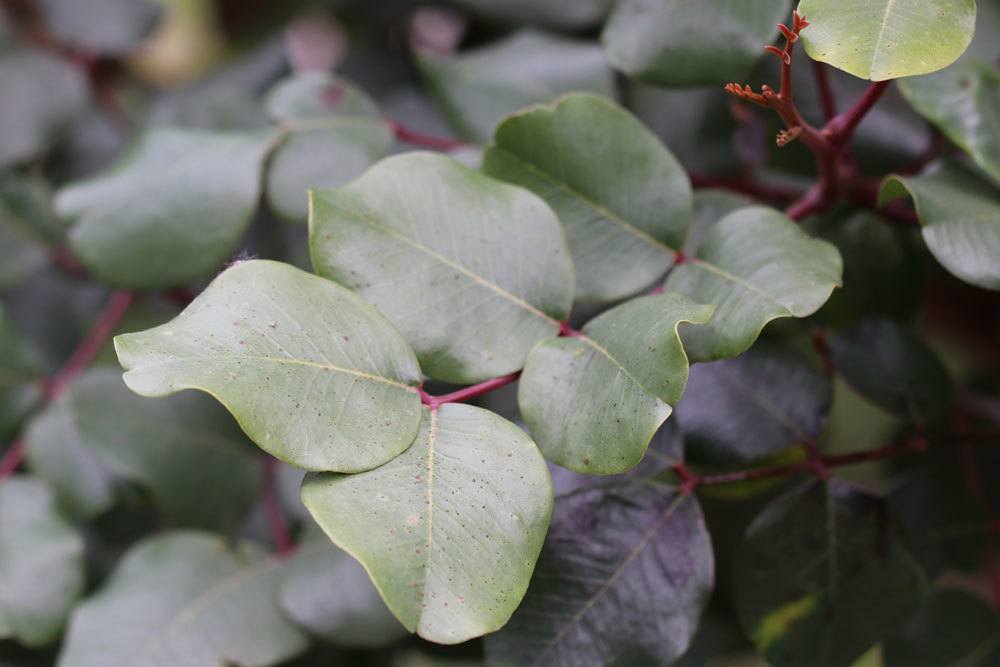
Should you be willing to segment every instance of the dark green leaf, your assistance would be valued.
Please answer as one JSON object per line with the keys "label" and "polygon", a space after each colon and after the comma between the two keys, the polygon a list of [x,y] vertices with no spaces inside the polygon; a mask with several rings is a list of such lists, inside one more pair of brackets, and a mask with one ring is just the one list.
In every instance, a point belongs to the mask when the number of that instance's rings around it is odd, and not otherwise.
{"label": "dark green leaf", "polygon": [[144,540],[128,550],[104,586],[75,609],[58,663],[59,667],[206,667],[210,665],[252,665],[262,667],[280,664],[306,649],[308,640],[282,616],[277,601],[282,578],[282,563],[262,555],[252,544],[241,544],[231,548],[219,536],[193,531],[174,531]]}
{"label": "dark green leaf", "polygon": [[83,50],[107,54],[121,54],[137,48],[150,31],[160,13],[159,3],[148,0],[40,0],[39,5],[45,15],[46,26],[60,42]]}
{"label": "dark green leaf", "polygon": [[951,380],[946,369],[930,348],[916,336],[899,325],[888,320],[868,320],[853,328],[830,336],[829,345],[833,362],[837,370],[854,389],[877,405],[918,425],[929,425],[941,419],[949,411],[952,391]]}
{"label": "dark green leaf", "polygon": [[956,590],[938,590],[933,592],[920,612],[908,622],[899,635],[887,642],[884,651],[885,667],[994,667],[1000,663],[1000,632],[996,612],[980,599],[970,594]]}
{"label": "dark green leaf", "polygon": [[347,554],[337,548],[321,535],[303,544],[285,566],[286,572],[280,595],[282,608],[287,616],[313,636],[340,646],[374,649],[391,645],[409,634],[388,609],[362,566]]}
{"label": "dark green leaf", "polygon": [[525,601],[505,628],[486,639],[487,664],[508,667],[543,665],[606,666],[669,665],[688,648],[713,587],[714,569],[710,539],[697,501],[670,488],[645,482],[630,482],[568,494],[557,499],[553,523]]}
{"label": "dark green leaf", "polygon": [[736,356],[750,347],[768,322],[783,317],[804,317],[812,314],[824,304],[841,281],[842,261],[837,249],[826,242],[810,238],[796,224],[779,212],[765,207],[752,207],[733,211],[717,222],[705,235],[695,256],[672,270],[666,282],[666,290],[686,295],[696,302],[715,305],[715,314],[707,326],[687,329],[682,338],[691,361],[705,361]]}
{"label": "dark green leaf", "polygon": [[0,481],[0,639],[12,638],[28,646],[42,646],[56,639],[77,597],[82,593],[84,584],[83,537],[57,513],[53,494],[44,483],[29,477],[19,475]]}
{"label": "dark green leaf", "polygon": [[483,170],[489,175],[528,188],[545,199],[559,216],[565,228],[577,273],[577,299],[584,301],[609,301],[628,296],[653,283],[673,264],[676,252],[684,241],[691,218],[691,188],[686,174],[673,156],[639,120],[607,98],[589,94],[571,94],[548,106],[533,107],[511,116],[498,126],[494,139],[485,156]]}
{"label": "dark green leaf", "polygon": [[911,177],[890,176],[884,183],[879,197],[881,204],[906,195],[912,196],[922,227],[922,235],[932,254],[949,271],[964,281],[988,289],[1000,290],[1000,189],[959,164],[944,162],[922,175]]}
{"label": "dark green leaf", "polygon": [[983,61],[974,60],[960,63],[934,75],[900,81],[900,90],[913,107],[934,124],[950,139],[964,150],[979,166],[996,180],[1000,181],[1000,74],[995,67]]}
{"label": "dark green leaf", "polygon": [[52,225],[45,199],[47,195],[38,182],[15,176],[0,178],[0,292],[12,288],[48,264],[49,255],[46,243],[50,236]]}
{"label": "dark green leaf", "polygon": [[505,115],[535,103],[551,101],[561,94],[576,91],[591,91],[611,97],[615,94],[613,76],[598,45],[529,31],[520,31],[499,42],[449,58],[424,53],[420,60],[421,71],[456,131],[468,140],[484,143],[492,136],[495,126]]}
{"label": "dark green leaf", "polygon": [[827,63],[861,78],[879,81],[934,72],[954,62],[969,46],[975,30],[976,0],[811,0],[802,0],[797,10],[812,23],[801,35],[807,52],[813,59]]}
{"label": "dark green leaf", "polygon": [[53,485],[67,510],[88,517],[107,509],[115,478],[126,479],[148,488],[158,509],[178,525],[224,529],[238,525],[255,501],[259,484],[259,462],[254,450],[225,411],[207,396],[189,392],[165,399],[147,399],[130,392],[115,369],[95,369],[80,377],[65,395],[33,421],[27,433],[29,464],[34,472]]}
{"label": "dark green leaf", "polygon": [[714,0],[710,2],[686,0],[620,0],[605,28],[602,37],[609,59],[614,66],[632,77],[648,83],[667,86],[687,86],[701,84],[721,84],[746,77],[755,62],[764,54],[763,45],[772,41],[777,34],[776,24],[785,18],[789,10],[790,0]]}
{"label": "dark green leaf", "polygon": [[193,387],[211,394],[231,411],[246,433],[262,448],[289,463],[305,469],[355,472],[375,467],[398,455],[412,443],[420,420],[420,399],[415,386],[421,383],[420,369],[409,346],[376,310],[349,291],[329,281],[277,262],[255,260],[236,264],[222,274],[173,321],[145,332],[119,336],[114,340],[121,364],[126,368],[125,382],[133,391],[148,396],[163,396]]}
{"label": "dark green leaf", "polygon": [[255,210],[259,194],[260,169],[269,141],[268,136],[217,133],[174,129],[156,129],[149,132],[113,169],[95,178],[67,187],[58,194],[56,205],[61,215],[75,222],[69,237],[73,251],[99,281],[116,286],[146,289],[174,286],[202,277],[217,269],[234,251]]}
{"label": "dark green leaf", "polygon": [[797,352],[761,340],[748,351],[734,359],[694,365],[691,370],[686,392],[676,407],[676,414],[686,437],[689,456],[695,459],[722,463],[747,462],[776,453],[795,444],[814,440],[821,432],[831,405],[833,391],[831,382],[816,365]]}
{"label": "dark green leaf", "polygon": [[394,133],[374,102],[361,90],[349,83],[322,72],[311,72],[280,82],[269,95],[268,108],[271,115],[287,134],[268,165],[267,178],[267,194],[270,205],[282,217],[295,222],[306,222],[308,215],[308,190],[312,188],[341,186],[356,177],[389,152],[394,142]]}
{"label": "dark green leaf", "polygon": [[900,625],[920,605],[925,585],[923,572],[905,546],[883,500],[838,480],[808,482],[773,501],[751,524],[736,554],[734,584],[735,603],[744,629],[774,667],[849,667],[857,658]]}
{"label": "dark green leaf", "polygon": [[473,383],[520,370],[531,348],[542,338],[555,334],[569,313],[573,296],[573,268],[559,220],[541,199],[527,191],[481,175],[444,156],[428,153],[411,153],[386,159],[345,188],[313,192],[310,231],[311,252],[316,272],[354,290],[389,317],[415,349],[424,371],[431,377],[457,383]]}
{"label": "dark green leaf", "polygon": [[705,323],[713,313],[711,307],[697,305],[680,295],[670,294],[633,299],[587,323],[581,336],[545,339],[531,352],[520,380],[518,399],[520,411],[546,458],[573,471],[595,474],[623,473],[636,465],[643,458],[650,440],[669,415],[685,388],[689,366],[678,332],[680,323]]}
{"label": "dark green leaf", "polygon": [[42,366],[37,354],[26,342],[15,328],[14,323],[0,303],[0,440],[11,436],[22,420],[41,397]]}
{"label": "dark green leaf", "polygon": [[552,508],[551,484],[545,464],[534,444],[517,427],[491,412],[460,404],[446,404],[433,413],[425,409],[421,431],[411,449],[382,467],[356,475],[308,475],[302,487],[303,502],[332,541],[362,562],[390,609],[408,630],[434,642],[455,644],[496,630],[505,624],[522,599],[544,539]]}
{"label": "dark green leaf", "polygon": [[601,22],[608,10],[612,0],[507,0],[501,3],[494,0],[457,0],[458,4],[465,6],[487,17],[505,22],[538,24],[554,28],[573,29],[589,27]]}

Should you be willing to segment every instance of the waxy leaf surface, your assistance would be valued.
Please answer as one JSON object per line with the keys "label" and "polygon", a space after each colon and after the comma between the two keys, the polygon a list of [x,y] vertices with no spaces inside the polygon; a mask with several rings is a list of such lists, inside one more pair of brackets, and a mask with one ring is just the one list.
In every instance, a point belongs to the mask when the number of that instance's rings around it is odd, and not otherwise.
{"label": "waxy leaf surface", "polygon": [[684,345],[692,361],[705,361],[736,356],[750,347],[768,322],[783,317],[805,317],[812,314],[824,304],[841,281],[842,261],[837,249],[827,242],[811,238],[795,223],[779,212],[765,207],[749,207],[732,212],[721,219],[705,234],[695,256],[673,269],[666,282],[666,291],[688,295],[694,302],[715,305],[715,314],[707,326],[688,329],[683,335]]}
{"label": "waxy leaf surface", "polygon": [[676,294],[641,297],[616,307],[588,323],[578,337],[550,338],[533,349],[520,379],[518,401],[523,418],[547,459],[577,472],[607,474],[626,472],[641,460],[653,435],[668,417],[683,391],[688,375],[688,362],[678,332],[680,323],[706,323],[712,314],[711,307],[697,305]]}
{"label": "waxy leaf surface", "polygon": [[569,312],[573,297],[573,267],[560,222],[544,201],[526,190],[503,183],[466,168],[450,158],[432,153],[412,153],[385,159],[347,187],[313,192],[310,231],[311,252],[316,272],[350,288],[383,311],[415,349],[424,371],[431,377],[456,383],[470,384],[520,370],[530,349],[541,339],[556,333]]}
{"label": "waxy leaf surface", "polygon": [[362,562],[390,609],[408,630],[437,643],[455,644],[497,630],[505,624],[524,595],[547,530],[552,510],[552,488],[546,464],[532,441],[513,424],[484,409],[458,404],[446,404],[434,412],[425,409],[420,433],[411,448],[382,467],[356,475],[309,475],[303,483],[302,500],[332,541]]}
{"label": "waxy leaf surface", "polygon": [[507,626],[486,640],[487,664],[505,667],[576,665],[583,667],[603,667],[607,665],[670,665],[687,649],[712,590],[714,579],[714,562],[710,538],[697,500],[669,487],[636,481],[569,493],[557,498],[553,522],[526,598]]}
{"label": "waxy leaf surface", "polygon": [[591,94],[571,94],[550,105],[533,107],[509,117],[501,123],[484,158],[483,171],[492,176],[527,188],[544,198],[557,213],[565,228],[576,269],[578,301],[609,301],[628,296],[658,280],[671,265],[687,233],[692,213],[692,195],[687,175],[672,154],[638,119],[609,99]]}
{"label": "waxy leaf surface", "polygon": [[171,129],[153,129],[110,170],[94,178],[68,186],[59,192],[56,202],[58,213],[75,224],[68,237],[72,251],[101,283],[137,289],[152,289],[180,285],[214,272],[234,252],[255,211],[258,201],[261,166],[269,140],[268,136]]}
{"label": "waxy leaf surface", "polygon": [[797,10],[812,23],[800,35],[810,57],[848,72],[860,78],[880,81],[934,72],[952,64],[969,46],[975,30],[976,0],[801,0]]}
{"label": "waxy leaf surface", "polygon": [[126,368],[125,382],[133,391],[146,396],[163,396],[193,387],[211,394],[231,411],[251,440],[278,458],[303,469],[354,472],[378,466],[405,450],[413,441],[420,419],[420,400],[416,388],[422,377],[411,349],[384,317],[355,294],[331,282],[284,264],[263,260],[238,263],[219,276],[175,320],[147,331],[116,337],[115,344],[121,364]]}

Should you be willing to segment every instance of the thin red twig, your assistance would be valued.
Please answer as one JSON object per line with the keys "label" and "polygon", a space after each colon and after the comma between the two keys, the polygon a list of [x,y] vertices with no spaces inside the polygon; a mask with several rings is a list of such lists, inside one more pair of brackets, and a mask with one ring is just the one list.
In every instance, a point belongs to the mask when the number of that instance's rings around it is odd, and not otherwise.
{"label": "thin red twig", "polygon": [[13,474],[23,461],[26,454],[26,446],[23,440],[19,439],[12,443],[0,458],[0,481]]}
{"label": "thin red twig", "polygon": [[419,390],[422,402],[434,410],[444,404],[465,402],[515,382],[522,373],[519,371],[511,374],[495,378],[442,395],[434,396],[421,389]]}
{"label": "thin red twig", "polygon": [[434,150],[449,152],[464,147],[465,143],[455,139],[438,137],[425,134],[415,131],[407,127],[395,120],[391,120],[390,123],[399,141]]}
{"label": "thin red twig", "polygon": [[262,461],[261,495],[264,509],[278,558],[286,558],[294,552],[296,547],[291,537],[282,506],[276,491],[276,478],[278,461],[272,457],[266,456]]}
{"label": "thin red twig", "polygon": [[113,293],[90,330],[63,366],[47,384],[46,395],[49,400],[57,398],[63,393],[71,382],[85,369],[104,346],[134,300],[134,293],[127,290],[119,290]]}
{"label": "thin red twig", "polygon": [[862,120],[887,90],[891,82],[887,81],[873,82],[851,109],[837,116],[828,122],[823,131],[835,144],[842,145],[847,143]]}

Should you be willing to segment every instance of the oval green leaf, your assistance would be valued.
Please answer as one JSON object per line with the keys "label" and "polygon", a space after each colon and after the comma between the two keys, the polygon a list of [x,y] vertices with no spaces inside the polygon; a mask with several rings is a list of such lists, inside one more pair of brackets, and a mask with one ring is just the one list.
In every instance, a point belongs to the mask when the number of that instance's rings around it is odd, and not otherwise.
{"label": "oval green leaf", "polygon": [[836,248],[827,242],[811,238],[796,224],[778,211],[764,207],[749,207],[732,212],[724,217],[705,234],[696,255],[672,270],[665,284],[666,291],[687,295],[695,302],[714,305],[717,309],[707,326],[688,328],[683,335],[684,346],[692,361],[705,361],[735,356],[749,349],[767,323],[777,318],[792,317],[802,318],[812,314],[822,306],[841,282],[842,260]]}
{"label": "oval green leaf", "polygon": [[414,347],[425,372],[431,377],[456,383],[470,384],[519,370],[533,345],[543,338],[556,333],[569,312],[573,297],[573,267],[560,222],[545,202],[528,191],[495,180],[467,168],[448,157],[429,153],[411,153],[384,160],[345,188],[312,192],[310,248],[316,272],[352,289],[385,313]]}
{"label": "oval green leaf", "polygon": [[389,607],[406,628],[431,641],[448,644],[458,643],[502,628],[520,602],[526,590],[549,523],[552,507],[552,487],[546,465],[534,444],[517,426],[484,409],[458,404],[448,404],[433,412],[425,410],[420,433],[411,449],[384,466],[358,475],[309,475],[303,483],[301,498],[332,541],[363,563]]}
{"label": "oval green leaf", "polygon": [[70,247],[95,278],[106,284],[137,289],[155,289],[179,285],[204,276],[219,268],[236,248],[256,209],[259,193],[260,170],[270,138],[265,135],[250,135],[175,129],[153,129],[109,171],[90,180],[70,185],[59,192],[55,205],[62,216],[75,223],[69,235]]}
{"label": "oval green leaf", "polygon": [[533,349],[520,379],[518,402],[522,416],[547,459],[579,473],[612,474],[626,472],[641,461],[654,434],[666,419],[683,392],[688,377],[688,363],[678,331],[681,323],[704,323],[711,317],[712,308],[695,304],[676,293],[635,299],[608,311],[586,325],[581,336],[547,339]]}
{"label": "oval green leaf", "polygon": [[635,293],[660,278],[671,265],[687,233],[692,213],[692,195],[687,175],[668,149],[633,115],[607,98],[589,94],[570,94],[551,105],[534,107],[508,117],[501,123],[484,158],[483,171],[496,178],[528,188],[546,200],[555,211],[565,227],[577,275],[577,299],[583,301],[612,301]]}
{"label": "oval green leaf", "polygon": [[263,667],[281,664],[308,648],[308,640],[282,614],[276,602],[283,575],[282,562],[267,557],[249,543],[232,546],[219,536],[193,531],[174,531],[144,540],[129,549],[103,586],[74,611],[57,667],[201,667],[209,665],[253,665]]}
{"label": "oval green leaf", "polygon": [[641,0],[621,0],[606,25],[602,37],[606,52],[613,66],[631,77],[647,83],[666,86],[689,86],[703,84],[720,84],[743,78],[764,54],[763,45],[772,41],[777,34],[776,24],[785,18],[789,10],[789,0]]}
{"label": "oval green leaf", "polygon": [[355,472],[375,467],[398,455],[412,443],[420,421],[420,400],[416,387],[422,379],[411,348],[377,311],[345,288],[290,266],[271,261],[255,260],[236,264],[222,274],[173,321],[143,332],[118,336],[115,345],[128,387],[144,396],[163,396],[193,387],[211,394],[227,407],[253,441],[279,459],[308,470]]}
{"label": "oval green leaf", "polygon": [[831,65],[863,79],[878,81],[929,73],[942,69],[957,60],[970,44],[975,30],[976,0],[802,0],[797,10],[812,23],[801,34],[805,49],[811,58]]}
{"label": "oval green leaf", "polygon": [[42,646],[56,639],[78,596],[82,593],[84,585],[84,543],[82,535],[58,514],[54,495],[44,483],[31,477],[18,475],[0,482],[0,639],[12,638],[28,646]]}

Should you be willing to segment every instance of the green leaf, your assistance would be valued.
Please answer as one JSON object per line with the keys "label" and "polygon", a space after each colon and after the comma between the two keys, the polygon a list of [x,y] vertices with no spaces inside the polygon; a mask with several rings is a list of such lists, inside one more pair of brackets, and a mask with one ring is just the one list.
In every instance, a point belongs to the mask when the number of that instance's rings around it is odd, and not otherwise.
{"label": "green leaf", "polygon": [[748,196],[725,190],[715,189],[698,189],[693,194],[694,215],[682,249],[686,255],[693,255],[710,229],[726,216],[740,209],[757,205],[756,201]]}
{"label": "green leaf", "polygon": [[356,86],[324,72],[310,72],[279,82],[269,95],[267,105],[271,117],[280,123],[286,136],[269,163],[266,177],[268,202],[277,214],[290,221],[305,222],[308,216],[308,190],[312,188],[341,186],[356,177],[389,152],[394,142],[394,132],[373,101]]}
{"label": "green leaf", "polygon": [[772,41],[777,34],[776,24],[785,18],[789,10],[790,0],[713,0],[709,2],[694,0],[621,0],[604,29],[602,40],[612,65],[631,77],[647,83],[666,86],[688,86],[702,84],[721,84],[744,77],[764,53],[763,45]]}
{"label": "green leaf", "polygon": [[584,301],[610,301],[631,295],[659,279],[673,263],[691,221],[691,190],[687,175],[673,156],[639,120],[610,100],[593,94],[570,94],[551,105],[534,107],[508,117],[497,129],[493,143],[486,152],[482,171],[492,176],[528,188],[546,200],[558,214],[566,230],[577,275],[577,299]]}
{"label": "green leaf", "polygon": [[0,482],[0,639],[12,638],[28,646],[43,646],[56,639],[77,597],[82,593],[84,585],[84,545],[82,536],[56,512],[54,496],[44,483],[26,476],[16,475]]}
{"label": "green leaf", "polygon": [[595,474],[613,474],[627,471],[641,460],[653,435],[669,415],[682,394],[688,376],[688,362],[677,330],[682,322],[705,323],[712,315],[711,307],[697,305],[676,294],[636,298],[605,313],[588,323],[578,337],[548,338],[532,350],[520,380],[518,402],[523,418],[547,459],[574,471]]}
{"label": "green leaf", "polygon": [[280,596],[282,609],[291,620],[314,636],[340,646],[373,649],[382,648],[395,643],[409,634],[388,609],[362,566],[347,554],[333,546],[324,535],[301,545],[285,566],[286,570]]}
{"label": "green leaf", "polygon": [[911,177],[890,176],[883,184],[879,197],[880,205],[907,194],[913,198],[922,229],[923,238],[931,252],[946,269],[964,281],[987,289],[1000,290],[1000,189],[957,163],[940,163],[923,175]]}
{"label": "green leaf", "polygon": [[923,667],[989,667],[1000,663],[1000,628],[997,623],[996,612],[980,599],[968,593],[957,590],[936,590],[930,596],[924,607],[907,624],[898,635],[886,643],[884,653],[886,667],[910,667],[917,664]]}
{"label": "green leaf", "polygon": [[554,335],[569,312],[573,297],[573,267],[559,220],[542,200],[531,193],[484,176],[444,156],[428,153],[412,153],[385,159],[359,179],[339,190],[313,191],[310,230],[311,253],[316,272],[352,289],[387,315],[414,347],[424,371],[431,377],[456,383],[472,383],[520,370],[531,347],[545,336]]}
{"label": "green leaf", "polygon": [[238,263],[219,276],[174,321],[144,332],[118,336],[114,341],[128,387],[144,396],[163,396],[191,388],[208,392],[227,407],[253,441],[277,458],[303,469],[356,472],[378,466],[401,453],[412,443],[420,421],[420,371],[410,347],[377,311],[345,288],[287,265],[263,259]]}
{"label": "green leaf", "polygon": [[835,368],[854,389],[877,405],[920,426],[930,425],[942,419],[949,413],[952,394],[952,384],[948,372],[932,350],[920,338],[890,320],[868,320],[853,328],[835,334],[829,338],[830,352]]}
{"label": "green leaf", "polygon": [[693,365],[684,395],[676,407],[676,416],[685,434],[688,454],[691,458],[714,463],[728,463],[753,461],[778,452],[795,444],[813,440],[818,437],[826,421],[833,397],[832,383],[815,364],[794,350],[761,341],[736,359]]}
{"label": "green leaf", "polygon": [[673,269],[666,282],[666,290],[686,295],[697,302],[716,306],[715,314],[707,326],[688,329],[683,335],[684,346],[692,361],[705,361],[736,356],[749,348],[767,323],[777,318],[792,317],[802,318],[812,314],[822,306],[841,282],[842,260],[836,248],[826,242],[811,238],[783,214],[767,207],[749,207],[727,214],[706,233],[695,256]]}
{"label": "green leaf", "polygon": [[87,102],[87,84],[79,70],[68,61],[42,51],[33,49],[0,52],[0,88],[3,92],[4,107],[0,122],[0,167],[5,167],[43,154],[52,140],[75,115],[82,112]]}
{"label": "green leaf", "polygon": [[59,667],[151,667],[155,666],[192,667],[238,664],[264,667],[283,663],[306,649],[308,641],[281,613],[277,602],[283,571],[281,562],[262,555],[258,549],[246,542],[231,548],[219,536],[193,531],[173,531],[139,542],[125,554],[102,588],[75,609],[58,663]]}
{"label": "green leaf", "polygon": [[952,64],[969,46],[975,30],[976,0],[816,0],[802,0],[797,10],[812,23],[801,34],[805,49],[811,58],[828,64],[861,78],[879,81],[934,72]]}
{"label": "green leaf", "polygon": [[848,667],[862,654],[902,624],[921,602],[925,584],[923,572],[902,542],[899,532],[882,500],[836,479],[806,483],[773,501],[751,524],[736,554],[734,577],[735,604],[743,627],[770,664],[779,667]]}
{"label": "green leaf", "polygon": [[408,630],[434,642],[454,644],[497,630],[505,624],[525,593],[551,517],[552,493],[548,471],[534,444],[513,424],[486,410],[459,404],[444,404],[435,413],[425,409],[420,433],[411,449],[382,467],[355,476],[309,475],[301,489],[304,503],[332,541],[359,560],[371,576],[387,605]]}
{"label": "green leaf", "polygon": [[426,82],[448,116],[451,124],[460,135],[471,141],[483,143],[488,142],[497,124],[505,115],[535,103],[551,101],[562,94],[574,91],[589,91],[614,97],[614,76],[605,61],[603,52],[596,44],[553,36],[525,29],[495,43],[448,58],[426,53],[421,56],[419,65]]}
{"label": "green leaf", "polygon": [[107,509],[116,479],[127,479],[149,489],[156,506],[177,525],[224,529],[238,525],[255,503],[259,486],[259,458],[226,412],[207,396],[190,392],[160,400],[145,399],[129,391],[117,371],[109,368],[91,370],[76,380],[68,392],[33,421],[27,433],[28,461],[32,471],[53,485],[67,510],[89,517]]}
{"label": "green leaf", "polygon": [[20,423],[41,397],[42,365],[37,353],[24,341],[16,328],[12,319],[0,303],[0,438],[5,439],[14,433]]}
{"label": "green leaf", "polygon": [[952,141],[966,152],[979,166],[996,180],[1000,182],[1000,74],[995,67],[985,62],[973,60],[960,63],[934,75],[900,81],[900,90],[908,102],[922,115],[934,124]]}
{"label": "green leaf", "polygon": [[42,189],[37,182],[16,176],[0,177],[0,291],[10,289],[49,264],[49,254],[46,243],[50,226],[50,217],[47,212]]}
{"label": "green leaf", "polygon": [[507,0],[503,3],[492,0],[457,0],[457,4],[464,6],[491,19],[518,24],[534,24],[560,29],[575,29],[591,27],[600,22],[607,13],[612,0]]}
{"label": "green leaf", "polygon": [[260,169],[270,137],[174,129],[153,129],[115,167],[98,177],[66,187],[57,195],[56,206],[62,216],[75,222],[68,238],[73,251],[95,277],[105,284],[140,289],[153,289],[179,285],[205,276],[218,268],[235,250],[256,208],[259,192]]}
{"label": "green leaf", "polygon": [[710,538],[697,501],[669,487],[640,482],[629,482],[574,493],[557,498],[553,523],[526,598],[507,626],[486,640],[487,664],[508,667],[527,665],[572,665],[582,667],[613,665],[669,665],[687,649],[713,587],[714,563]]}

